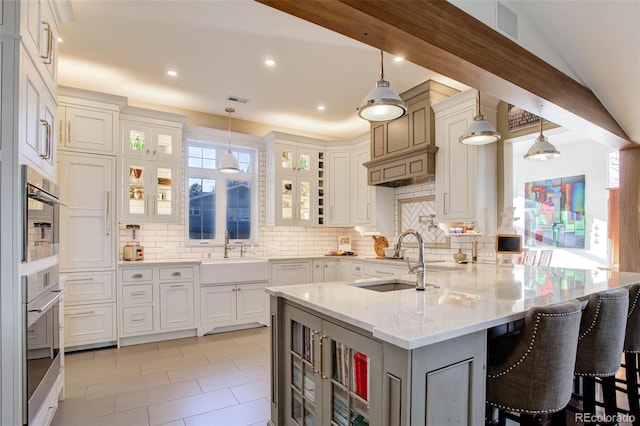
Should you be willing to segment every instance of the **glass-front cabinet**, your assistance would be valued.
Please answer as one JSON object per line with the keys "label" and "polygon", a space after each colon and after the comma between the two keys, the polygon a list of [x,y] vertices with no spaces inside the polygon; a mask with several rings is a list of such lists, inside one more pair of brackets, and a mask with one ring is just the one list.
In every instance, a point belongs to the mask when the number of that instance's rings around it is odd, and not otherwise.
{"label": "glass-front cabinet", "polygon": [[159,162],[125,158],[123,162],[123,198],[122,202],[123,210],[122,218],[126,221],[154,221],[171,222],[177,220],[176,165],[172,162]]}
{"label": "glass-front cabinet", "polygon": [[124,155],[145,157],[163,160],[171,159],[173,154],[175,156],[180,145],[181,131],[178,129],[160,126],[151,126],[135,122],[123,122],[123,145]]}
{"label": "glass-front cabinet", "polygon": [[278,177],[278,185],[276,193],[276,204],[278,217],[282,224],[287,223],[292,225],[297,224],[303,225],[308,224],[315,224],[315,215],[318,198],[313,196],[317,191],[317,183],[310,179],[291,175]]}
{"label": "glass-front cabinet", "polygon": [[285,322],[287,329],[285,336],[285,419],[284,424],[291,425],[373,426],[382,424],[382,387],[379,382],[382,375],[382,347],[381,343],[298,309],[288,306],[285,309]]}
{"label": "glass-front cabinet", "polygon": [[300,147],[296,147],[287,145],[277,145],[276,162],[277,172],[282,173],[294,172],[298,173],[307,174],[314,176],[317,172],[318,165],[317,162],[318,152],[317,150]]}

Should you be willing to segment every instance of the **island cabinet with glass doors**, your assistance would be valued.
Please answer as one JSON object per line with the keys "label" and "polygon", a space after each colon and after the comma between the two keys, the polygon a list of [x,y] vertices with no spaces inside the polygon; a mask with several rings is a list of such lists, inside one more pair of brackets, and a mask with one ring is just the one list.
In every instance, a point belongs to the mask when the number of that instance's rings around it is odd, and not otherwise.
{"label": "island cabinet with glass doors", "polygon": [[133,107],[126,107],[121,113],[122,145],[122,213],[121,217],[123,221],[146,222],[176,222],[178,218],[178,184],[182,150],[182,127],[186,120],[185,116]]}
{"label": "island cabinet with glass doors", "polygon": [[484,417],[484,361],[486,346],[486,333],[482,331],[424,347],[407,350],[375,338],[368,332],[282,298],[271,297],[272,354],[271,425],[386,426],[418,426],[452,424],[474,425]]}

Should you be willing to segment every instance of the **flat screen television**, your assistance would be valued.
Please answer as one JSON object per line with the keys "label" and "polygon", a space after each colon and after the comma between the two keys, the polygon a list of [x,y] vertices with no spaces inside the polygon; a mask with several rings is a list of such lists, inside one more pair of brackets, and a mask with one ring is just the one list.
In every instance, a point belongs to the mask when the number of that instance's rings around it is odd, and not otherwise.
{"label": "flat screen television", "polygon": [[497,254],[520,254],[522,251],[522,236],[518,234],[497,234],[495,242],[495,250]]}

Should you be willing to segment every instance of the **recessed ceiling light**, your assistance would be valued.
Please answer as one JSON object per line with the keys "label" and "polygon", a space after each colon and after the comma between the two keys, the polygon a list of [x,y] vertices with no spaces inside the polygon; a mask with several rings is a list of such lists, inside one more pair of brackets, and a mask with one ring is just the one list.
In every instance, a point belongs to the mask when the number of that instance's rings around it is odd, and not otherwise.
{"label": "recessed ceiling light", "polygon": [[168,70],[167,73],[167,75],[173,77],[177,76],[177,71],[173,70]]}
{"label": "recessed ceiling light", "polygon": [[269,66],[274,66],[275,64],[275,60],[271,59],[267,59],[266,61],[265,59],[265,64]]}
{"label": "recessed ceiling light", "polygon": [[57,42],[60,43],[62,43],[64,41],[62,37],[58,36],[57,38]]}
{"label": "recessed ceiling light", "polygon": [[397,56],[395,57],[394,57],[393,61],[395,62],[399,62],[398,63],[403,61],[404,59],[403,57]]}
{"label": "recessed ceiling light", "polygon": [[317,111],[318,110],[322,111],[325,110],[326,107],[323,105],[318,105],[317,107]]}

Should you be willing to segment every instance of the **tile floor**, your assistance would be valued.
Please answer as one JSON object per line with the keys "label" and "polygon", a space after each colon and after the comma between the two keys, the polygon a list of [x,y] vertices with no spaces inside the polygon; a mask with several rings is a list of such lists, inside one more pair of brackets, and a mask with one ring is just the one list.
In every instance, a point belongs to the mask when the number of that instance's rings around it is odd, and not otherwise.
{"label": "tile floor", "polygon": [[52,426],[242,426],[265,425],[270,416],[269,389],[269,328],[263,327],[252,329],[148,344],[70,353],[65,356],[66,382],[66,399],[60,403]]}

